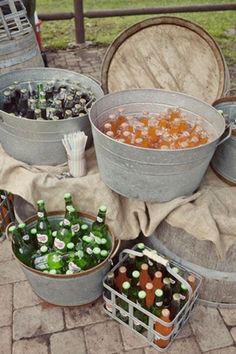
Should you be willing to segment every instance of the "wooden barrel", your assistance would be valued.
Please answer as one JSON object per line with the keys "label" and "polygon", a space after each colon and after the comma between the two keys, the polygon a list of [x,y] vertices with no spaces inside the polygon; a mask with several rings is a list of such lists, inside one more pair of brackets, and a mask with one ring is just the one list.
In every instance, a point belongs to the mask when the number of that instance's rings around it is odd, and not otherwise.
{"label": "wooden barrel", "polygon": [[23,68],[38,67],[43,67],[44,65],[43,61],[36,39],[35,35],[32,28],[31,32],[11,40],[7,40],[0,42],[0,74],[3,74],[15,70]]}
{"label": "wooden barrel", "polygon": [[196,272],[203,277],[203,281],[200,291],[200,299],[207,304],[213,306],[236,307],[236,242],[232,245],[224,259],[219,259],[217,255],[215,246],[211,241],[205,240],[199,240],[182,229],[173,227],[166,222],[162,222],[155,232],[151,237],[145,238],[145,242],[165,255],[191,270]]}
{"label": "wooden barrel", "polygon": [[220,48],[211,36],[202,28],[196,24],[181,18],[164,16],[149,19],[138,23],[125,30],[112,42],[105,55],[102,67],[102,85],[105,93],[135,88],[158,88],[185,93],[198,98],[206,102],[211,103],[223,95],[229,88],[229,72]]}

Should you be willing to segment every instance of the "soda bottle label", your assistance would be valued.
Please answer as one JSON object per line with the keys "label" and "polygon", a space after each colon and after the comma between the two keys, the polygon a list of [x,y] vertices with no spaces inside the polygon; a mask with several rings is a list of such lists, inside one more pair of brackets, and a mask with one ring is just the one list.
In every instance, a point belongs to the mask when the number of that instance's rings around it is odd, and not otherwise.
{"label": "soda bottle label", "polygon": [[39,212],[38,211],[37,216],[40,218],[44,217],[44,213],[43,212]]}
{"label": "soda bottle label", "polygon": [[37,234],[37,239],[39,243],[47,243],[48,239],[48,236],[45,234]]}
{"label": "soda bottle label", "polygon": [[65,243],[59,239],[57,238],[55,238],[54,241],[54,245],[56,248],[61,250],[65,248]]}
{"label": "soda bottle label", "polygon": [[112,302],[107,300],[105,300],[105,305],[106,309],[110,312],[112,312],[113,308]]}
{"label": "soda bottle label", "polygon": [[100,223],[104,222],[103,221],[103,218],[102,218],[98,216],[97,215],[97,219],[96,220]]}
{"label": "soda bottle label", "polygon": [[162,300],[161,302],[156,302],[156,305],[157,307],[161,307],[163,304]]}
{"label": "soda bottle label", "polygon": [[176,283],[176,280],[172,279],[174,278],[169,278],[170,280],[170,282],[172,285]]}
{"label": "soda bottle label", "polygon": [[90,256],[93,252],[93,251],[90,247],[88,247],[87,246],[86,251]]}
{"label": "soda bottle label", "polygon": [[80,230],[80,225],[78,224],[73,225],[71,226],[71,230],[76,233],[77,232]]}
{"label": "soda bottle label", "polygon": [[28,234],[27,234],[22,237],[24,241],[29,241],[30,238]]}
{"label": "soda bottle label", "polygon": [[48,257],[47,255],[43,255],[45,256],[38,257],[34,260],[35,268],[39,270],[44,270],[48,268],[48,263],[47,261]]}
{"label": "soda bottle label", "polygon": [[70,225],[70,221],[66,219],[64,219],[63,224],[69,226]]}
{"label": "soda bottle label", "polygon": [[71,270],[77,272],[81,271],[81,268],[77,266],[74,262],[69,262],[68,266],[69,270]]}

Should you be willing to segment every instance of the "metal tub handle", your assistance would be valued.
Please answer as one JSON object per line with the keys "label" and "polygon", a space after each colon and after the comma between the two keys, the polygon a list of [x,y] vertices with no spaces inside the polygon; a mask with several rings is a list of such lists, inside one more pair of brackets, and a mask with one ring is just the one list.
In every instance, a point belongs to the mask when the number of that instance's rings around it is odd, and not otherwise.
{"label": "metal tub handle", "polygon": [[227,130],[228,128],[228,133],[223,139],[218,142],[217,146],[221,145],[222,143],[229,139],[232,133],[232,131],[234,123],[230,123],[226,129]]}

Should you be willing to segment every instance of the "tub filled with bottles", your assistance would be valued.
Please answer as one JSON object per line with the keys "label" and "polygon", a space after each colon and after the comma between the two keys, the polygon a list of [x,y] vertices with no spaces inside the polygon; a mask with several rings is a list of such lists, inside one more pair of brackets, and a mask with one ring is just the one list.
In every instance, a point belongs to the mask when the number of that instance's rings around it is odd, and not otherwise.
{"label": "tub filled with bottles", "polygon": [[167,350],[175,338],[179,333],[188,319],[197,300],[202,279],[198,274],[192,272],[173,261],[165,258],[156,251],[146,247],[142,242],[130,249],[123,250],[120,255],[118,264],[106,275],[103,282],[104,286],[103,297],[105,301],[104,306],[104,311],[110,316],[122,324],[130,328],[137,334],[143,337],[148,343],[161,352]]}
{"label": "tub filled with bottles", "polygon": [[99,170],[102,180],[114,191],[127,197],[136,198],[148,202],[162,202],[169,201],[177,197],[191,194],[198,188],[221,137],[225,130],[225,122],[223,117],[211,106],[193,97],[180,93],[156,89],[137,89],[117,92],[107,95],[96,101],[89,113]]}
{"label": "tub filled with bottles", "polygon": [[105,222],[106,212],[106,206],[100,207],[96,218],[86,214],[77,212],[73,206],[71,196],[68,192],[65,196],[65,211],[46,212],[45,203],[42,199],[37,202],[38,208],[37,214],[18,225],[12,225],[7,229],[7,234],[12,241],[12,249],[33,289],[40,297],[48,302],[56,305],[69,306],[75,306],[90,303],[99,297],[102,293],[102,280],[104,276],[110,269],[111,260],[117,251],[119,247],[120,242],[115,239]]}
{"label": "tub filled with bottles", "polygon": [[91,146],[92,142],[92,138],[91,129],[88,117],[88,111],[96,100],[103,96],[103,92],[99,84],[92,79],[80,74],[61,69],[43,68],[34,68],[30,69],[18,70],[1,76],[0,91],[0,139],[3,146],[6,151],[15,158],[30,164],[56,165],[66,161],[66,153],[61,141],[64,135],[81,130],[88,136],[87,148]]}

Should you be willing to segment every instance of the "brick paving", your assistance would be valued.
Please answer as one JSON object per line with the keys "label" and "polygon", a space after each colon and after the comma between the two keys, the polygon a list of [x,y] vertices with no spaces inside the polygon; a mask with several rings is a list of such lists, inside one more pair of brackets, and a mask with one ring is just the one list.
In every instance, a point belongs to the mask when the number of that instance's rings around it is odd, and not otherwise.
{"label": "brick paving", "polygon": [[[0,354],[142,354],[156,354],[160,352],[152,348],[141,338],[103,313],[101,298],[91,304],[72,308],[49,305],[37,297],[32,290],[17,262],[13,260],[9,245],[9,241],[5,240],[0,245]],[[206,308],[201,305],[197,305],[190,320],[167,352],[169,354],[179,354],[183,353],[190,354],[236,354],[236,309],[220,309]],[[106,48],[93,46],[86,48],[78,48],[70,50],[47,53],[49,66],[69,69],[86,75],[90,75],[100,81],[101,64]]]}

